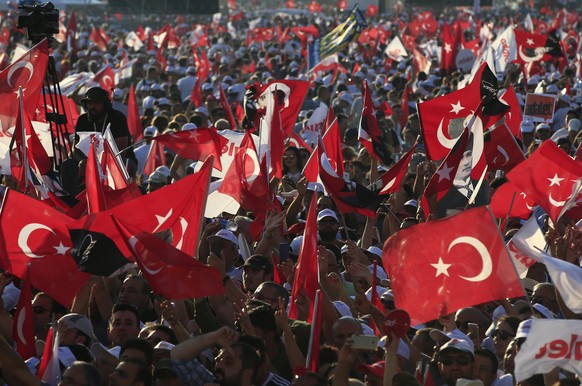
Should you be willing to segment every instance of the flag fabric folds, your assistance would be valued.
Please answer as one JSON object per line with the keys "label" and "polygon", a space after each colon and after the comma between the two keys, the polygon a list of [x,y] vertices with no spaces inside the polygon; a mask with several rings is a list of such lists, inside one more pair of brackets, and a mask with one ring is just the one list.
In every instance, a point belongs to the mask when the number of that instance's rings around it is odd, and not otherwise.
{"label": "flag fabric folds", "polygon": [[454,312],[459,309],[494,300],[524,296],[520,282],[496,225],[487,207],[478,207],[444,219],[426,222],[399,231],[388,239],[383,246],[383,267],[388,267],[396,306],[405,310],[411,315],[411,325],[423,323]]}

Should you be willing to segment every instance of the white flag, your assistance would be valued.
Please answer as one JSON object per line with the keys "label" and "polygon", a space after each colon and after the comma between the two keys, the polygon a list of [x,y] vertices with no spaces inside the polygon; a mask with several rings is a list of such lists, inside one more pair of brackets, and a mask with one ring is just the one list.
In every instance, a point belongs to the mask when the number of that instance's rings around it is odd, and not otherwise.
{"label": "white flag", "polygon": [[408,56],[405,48],[401,40],[398,36],[395,36],[385,49],[384,53],[389,57],[394,60],[399,62],[403,60]]}
{"label": "white flag", "polygon": [[546,248],[546,241],[544,235],[539,226],[535,217],[536,216],[531,216],[507,244],[509,250],[519,275],[523,278],[527,272],[527,269],[537,261],[543,262],[543,257],[540,250],[544,251]]}
{"label": "white flag", "polygon": [[553,368],[559,367],[582,376],[582,320],[561,320],[533,319],[526,341],[522,346],[515,359],[515,369],[514,373],[516,382],[521,382],[536,374],[544,374],[550,372]]}
{"label": "white flag", "polygon": [[130,31],[127,35],[125,39],[125,42],[128,47],[130,47],[134,49],[134,51],[138,51],[145,45],[142,41],[134,31]]}
{"label": "white flag", "polygon": [[506,65],[511,62],[517,58],[517,46],[513,29],[513,27],[509,27],[493,42],[492,47],[495,53],[495,68],[501,72],[505,71]]}
{"label": "white flag", "polygon": [[544,261],[553,283],[563,299],[567,307],[575,313],[579,314],[582,313],[582,267],[570,263],[553,257],[548,255],[544,255]]}

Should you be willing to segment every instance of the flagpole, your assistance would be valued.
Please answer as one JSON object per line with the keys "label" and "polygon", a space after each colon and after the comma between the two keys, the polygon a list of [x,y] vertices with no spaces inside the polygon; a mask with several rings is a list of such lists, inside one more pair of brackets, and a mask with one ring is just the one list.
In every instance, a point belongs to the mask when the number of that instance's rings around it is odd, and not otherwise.
{"label": "flagpole", "polygon": [[312,327],[310,332],[309,345],[305,366],[309,368],[312,356],[314,355],[312,346],[316,327],[316,323],[315,322],[317,319],[319,311],[320,289],[317,289],[315,295],[314,310],[312,320]]}
{"label": "flagpole", "polygon": [[19,113],[21,118],[21,122],[22,154],[22,166],[24,171],[25,185],[25,191],[28,192],[29,184],[29,180],[28,178],[29,172],[27,154],[27,149],[26,128],[24,115],[23,102],[23,95],[22,88],[20,85],[18,90],[19,106]]}
{"label": "flagpole", "polygon": [[[503,227],[503,229],[500,228],[500,234],[501,232],[502,236],[505,232],[505,229],[510,215],[516,194],[517,193],[513,192],[512,197],[508,211],[508,212],[505,218],[505,224]],[[502,225],[504,224],[500,224],[500,226]]]}

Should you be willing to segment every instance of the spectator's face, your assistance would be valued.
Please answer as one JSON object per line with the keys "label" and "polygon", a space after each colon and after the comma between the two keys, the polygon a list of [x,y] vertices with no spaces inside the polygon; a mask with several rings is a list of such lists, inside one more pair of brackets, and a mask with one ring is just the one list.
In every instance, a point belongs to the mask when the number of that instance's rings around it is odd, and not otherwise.
{"label": "spectator's face", "polygon": [[493,334],[493,341],[495,348],[496,354],[499,358],[503,357],[509,344],[514,337],[515,333],[509,324],[505,322],[500,322],[497,327]]}
{"label": "spectator's face", "polygon": [[104,103],[99,101],[89,100],[86,103],[86,107],[89,118],[93,121],[98,120],[103,116],[104,108]]}
{"label": "spectator's face", "polygon": [[480,355],[476,355],[474,365],[474,378],[482,380],[484,384],[484,386],[488,386],[492,385],[496,378],[497,374],[497,369],[493,367],[492,361],[488,357]]}
{"label": "spectator's face", "polygon": [[147,358],[145,352],[136,348],[126,348],[120,358],[122,362],[130,358],[136,359],[141,361],[145,363],[148,363]]}
{"label": "spectator's face", "polygon": [[37,334],[47,327],[49,323],[52,323],[52,300],[47,296],[41,295],[37,295],[32,302],[32,306],[34,318],[35,332]]}
{"label": "spectator's face", "polygon": [[117,311],[113,316],[108,329],[108,337],[113,345],[123,345],[128,339],[137,338],[139,331],[139,322],[133,312],[129,311]]}
{"label": "spectator's face", "polygon": [[131,278],[124,281],[119,291],[118,302],[132,305],[136,307],[141,310],[145,309],[146,306],[149,300],[148,294],[144,292],[143,283],[139,279]]}
{"label": "spectator's face", "polygon": [[333,242],[336,238],[337,233],[339,228],[339,224],[334,218],[330,217],[326,217],[321,219],[318,223],[318,230],[320,238],[324,242]]}
{"label": "spectator's face", "polygon": [[517,342],[514,340],[508,344],[506,352],[504,353],[503,360],[503,368],[506,373],[510,373],[513,374],[515,365],[514,366],[514,362],[515,356],[516,356],[518,351],[518,347]]}
{"label": "spectator's face", "polygon": [[109,354],[105,353],[106,352],[101,352],[96,356],[95,361],[95,365],[100,375],[101,379],[101,385],[106,385],[110,375],[114,370],[118,364],[118,359]]}
{"label": "spectator's face", "polygon": [[59,386],[82,385],[86,384],[85,371],[79,366],[72,365],[65,370],[60,381]]}
{"label": "spectator's face", "polygon": [[228,351],[223,349],[216,358],[214,374],[216,378],[216,383],[222,386],[231,386],[240,385],[242,380],[244,371],[242,367],[242,362],[240,359],[241,352],[240,348],[235,347],[234,349]]}
{"label": "spectator's face", "polygon": [[455,350],[446,350],[447,352],[439,355],[439,370],[443,378],[448,386],[455,386],[456,382],[459,378],[472,379],[473,375],[473,366],[474,362],[469,354]]}
{"label": "spectator's face", "polygon": [[266,280],[265,275],[266,277],[265,270],[259,269],[254,269],[251,267],[245,267],[243,273],[243,285],[246,291],[250,292],[254,292],[260,284]]}
{"label": "spectator's face", "polygon": [[333,334],[333,345],[336,347],[341,349],[345,343],[347,339],[355,335],[360,335],[362,332],[362,327],[355,322],[351,320],[338,320],[333,327],[332,336]]}
{"label": "spectator's face", "polygon": [[274,288],[263,285],[258,287],[254,293],[252,297],[257,300],[261,301],[270,305],[277,310],[279,309],[279,305],[278,301],[277,292]]}
{"label": "spectator's face", "polygon": [[120,362],[113,372],[109,375],[109,386],[131,386],[135,383],[138,373],[138,367],[136,364],[127,362]]}

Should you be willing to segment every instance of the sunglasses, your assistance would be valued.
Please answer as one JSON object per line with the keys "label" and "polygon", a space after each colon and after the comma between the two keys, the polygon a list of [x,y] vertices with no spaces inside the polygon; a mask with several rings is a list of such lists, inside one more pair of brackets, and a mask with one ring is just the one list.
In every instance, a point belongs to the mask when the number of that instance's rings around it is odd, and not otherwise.
{"label": "sunglasses", "polygon": [[47,309],[41,306],[36,306],[32,307],[33,312],[37,314],[41,314],[45,312],[52,312],[52,310]]}
{"label": "sunglasses", "polygon": [[471,363],[471,361],[469,357],[465,356],[460,356],[456,357],[443,357],[439,359],[439,362],[443,364],[445,366],[449,366],[455,363],[461,366],[469,365],[467,364]]}
{"label": "sunglasses", "polygon": [[513,338],[515,335],[503,330],[496,329],[493,333],[493,336],[497,336],[498,338],[502,340],[506,340],[510,338]]}

